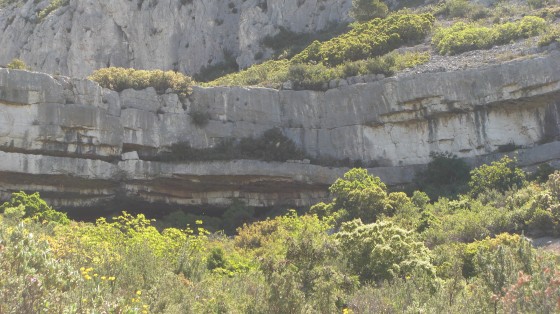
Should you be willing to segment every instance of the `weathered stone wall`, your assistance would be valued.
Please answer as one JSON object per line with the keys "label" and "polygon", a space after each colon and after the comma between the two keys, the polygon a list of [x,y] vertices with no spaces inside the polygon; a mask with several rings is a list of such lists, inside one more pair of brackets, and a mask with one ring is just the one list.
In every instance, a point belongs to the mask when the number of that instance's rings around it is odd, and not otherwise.
{"label": "weathered stone wall", "polygon": [[[39,191],[54,204],[69,207],[98,206],[118,199],[183,206],[204,204],[225,205],[234,198],[239,198],[254,206],[271,206],[276,205],[307,206],[327,197],[327,187],[348,169],[293,162],[266,162],[241,160],[197,162],[152,162],[138,159],[136,152],[159,152],[176,143],[187,142],[198,148],[211,147],[227,138],[257,137],[272,127],[278,127],[310,156],[357,160],[378,165],[370,170],[391,185],[411,182],[415,172],[430,160],[430,153],[447,151],[467,159],[471,165],[497,158],[500,150],[517,148],[520,162],[526,166],[560,159],[560,57],[557,52],[542,57],[512,62],[480,69],[406,76],[340,87],[323,92],[231,87],[204,88],[196,87],[190,97],[183,99],[174,94],[159,95],[151,88],[139,91],[127,90],[119,93],[101,88],[91,81],[0,68],[0,196],[19,190]],[[208,125],[196,126],[190,116],[195,112],[209,113]]]}
{"label": "weathered stone wall", "polygon": [[311,33],[326,29],[334,24],[347,23],[351,0],[133,0],[70,0],[68,4],[56,10],[41,20],[38,15],[51,1],[22,0],[0,10],[0,64],[6,64],[16,57],[22,58],[34,70],[86,78],[93,70],[110,66],[131,67],[141,69],[173,69],[189,74],[198,73],[202,67],[217,64],[224,61],[227,54],[231,55],[241,67],[246,67],[256,62],[255,55],[260,54],[262,59],[268,57],[272,52],[260,43],[268,35],[275,35],[282,27],[297,33]]}

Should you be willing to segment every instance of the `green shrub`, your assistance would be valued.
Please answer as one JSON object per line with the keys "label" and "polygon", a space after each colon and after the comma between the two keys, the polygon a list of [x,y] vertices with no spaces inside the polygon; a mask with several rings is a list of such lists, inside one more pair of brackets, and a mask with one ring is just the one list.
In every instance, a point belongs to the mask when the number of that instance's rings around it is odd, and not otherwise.
{"label": "green shrub", "polygon": [[261,137],[255,140],[251,139],[242,139],[239,143],[239,148],[242,155],[267,161],[285,161],[289,159],[301,159],[304,157],[304,153],[298,149],[294,142],[283,134],[281,130],[277,128],[275,128],[265,131]]}
{"label": "green shrub", "polygon": [[546,186],[555,200],[560,202],[560,171],[557,170],[548,176],[548,180],[546,182]]}
{"label": "green shrub", "polygon": [[438,29],[431,40],[440,54],[456,54],[477,49],[488,49],[495,45],[505,44],[518,39],[532,37],[544,32],[547,27],[546,21],[540,17],[530,16],[526,16],[518,21],[495,25],[490,28],[462,22],[455,23],[451,27]]}
{"label": "green shrub", "polygon": [[258,65],[254,65],[244,71],[228,75],[207,84],[211,86],[228,85],[255,85],[278,88],[285,82],[289,80],[295,83],[296,88],[322,90],[330,80],[350,76],[370,74],[380,74],[391,75],[397,71],[423,63],[429,60],[429,53],[422,53],[386,54],[404,44],[414,43],[423,39],[431,30],[435,18],[429,14],[418,14],[401,13],[392,15],[384,19],[375,19],[367,23],[355,24],[352,30],[344,34],[323,42],[314,41],[302,51],[289,60],[271,60]]}
{"label": "green shrub", "polygon": [[331,66],[335,66],[348,61],[354,61],[382,55],[404,44],[412,43],[423,39],[431,30],[435,18],[429,14],[393,14],[384,19],[375,19],[369,22],[355,25],[353,29],[347,33],[322,43],[314,43],[293,58],[293,62],[300,63],[312,62],[321,63]]}
{"label": "green shrub", "polygon": [[224,140],[214,147],[210,148],[192,148],[188,142],[179,143],[175,143],[170,146],[168,152],[164,152],[154,157],[145,157],[149,160],[172,161],[208,160],[252,159],[270,161],[285,161],[289,159],[301,159],[305,157],[304,152],[297,148],[296,144],[290,139],[285,136],[280,129],[275,128],[265,131],[262,136],[255,138],[244,138],[238,141],[231,139]]}
{"label": "green shrub", "polygon": [[329,189],[330,193],[334,197],[333,202],[333,211],[344,210],[348,212],[349,217],[344,217],[348,219],[360,218],[366,222],[374,222],[381,213],[388,213],[391,209],[387,201],[387,187],[380,179],[369,174],[366,169],[356,168],[348,171],[343,177],[336,180]]}
{"label": "green shrub", "polygon": [[288,60],[271,60],[263,63],[254,65],[242,71],[224,76],[208,83],[209,86],[247,86],[254,85],[274,87],[280,87],[282,83],[287,80],[288,70],[290,63]]}
{"label": "green shrub", "polygon": [[11,62],[7,64],[7,68],[10,69],[24,70],[28,70],[29,69],[25,63],[25,62],[20,59],[15,58],[10,61]]}
{"label": "green shrub", "polygon": [[390,280],[407,276],[419,270],[434,276],[435,271],[430,261],[430,253],[423,243],[416,241],[412,232],[402,229],[387,221],[364,225],[360,220],[354,220],[342,224],[340,231],[335,234],[349,266],[355,274],[359,276],[361,282]]}
{"label": "green shrub", "polygon": [[[269,68],[268,64],[264,63],[260,65],[256,65],[244,71],[234,74],[226,76],[210,83],[209,85],[255,85],[280,87],[282,83],[288,80],[292,81],[297,89],[303,89],[320,90],[324,89],[326,83],[333,79],[338,79],[356,75],[379,74],[390,76],[398,71],[418,65],[429,61],[430,57],[429,53],[423,53],[410,52],[402,54],[396,53],[390,53],[386,55],[367,59],[344,63],[335,67],[327,67],[321,64],[297,64],[289,65],[285,62],[278,68]],[[263,74],[262,78],[265,81],[258,81],[262,79],[253,75],[257,72]],[[275,76],[269,75],[275,71],[283,74]],[[284,64],[289,66],[284,68]]]}
{"label": "green shrub", "polygon": [[0,213],[6,212],[16,208],[22,211],[23,218],[30,218],[39,222],[52,222],[62,224],[68,224],[70,221],[65,213],[59,212],[50,207],[45,201],[41,199],[39,193],[27,194],[24,192],[16,192],[12,194],[11,199],[0,206]]}
{"label": "green shrub", "polygon": [[458,22],[447,28],[440,28],[434,35],[432,41],[440,54],[456,54],[472,50],[481,49],[487,49],[492,46],[494,33],[491,28],[483,27],[479,27],[462,22]]}
{"label": "green shrub", "polygon": [[210,117],[208,113],[206,112],[200,111],[198,110],[194,110],[189,113],[192,123],[199,127],[203,127],[207,125],[209,121]]}
{"label": "green shrub", "polygon": [[235,199],[232,203],[224,212],[222,216],[222,222],[221,226],[226,234],[234,234],[237,228],[242,226],[243,224],[248,223],[254,220],[255,210],[253,207],[249,207],[243,202],[237,199]]}
{"label": "green shrub", "polygon": [[525,173],[520,169],[516,167],[516,159],[512,159],[506,156],[498,161],[491,162],[491,165],[483,165],[471,171],[471,178],[469,182],[470,191],[471,195],[478,196],[481,192],[495,189],[501,193],[513,188],[519,188],[525,184]]}
{"label": "green shrub", "polygon": [[38,15],[39,20],[42,20],[52,12],[63,6],[69,5],[68,4],[70,0],[51,0],[51,1],[48,6],[39,12]]}
{"label": "green shrub", "polygon": [[541,47],[547,46],[556,43],[560,42],[560,27],[552,27],[544,33],[539,39],[538,46]]}
{"label": "green shrub", "polygon": [[448,153],[434,153],[430,155],[432,159],[428,164],[426,170],[416,175],[415,181],[420,187],[424,191],[434,200],[441,196],[453,197],[464,190],[469,177],[469,167],[463,160],[452,154]]}
{"label": "green shrub", "polygon": [[383,18],[387,15],[388,11],[387,5],[379,0],[353,0],[352,5],[351,14],[354,19],[359,22],[365,22],[371,20],[375,18]]}
{"label": "green shrub", "polygon": [[391,216],[397,212],[407,212],[413,205],[410,199],[405,193],[399,192],[388,193],[386,185],[377,177],[370,175],[366,169],[358,168],[353,168],[344,174],[344,177],[336,180],[329,188],[330,195],[334,198],[329,204],[319,203],[311,207],[310,212],[316,214],[320,217],[329,219],[336,223],[346,220],[358,218],[365,222],[373,222],[383,215],[387,215]]}
{"label": "green shrub", "polygon": [[294,64],[289,67],[287,78],[288,80],[292,81],[297,88],[304,89],[319,90],[326,89],[324,84],[328,84],[328,82],[336,77],[336,76],[333,70],[321,64]]}
{"label": "green shrub", "polygon": [[269,285],[268,300],[269,313],[303,313],[305,308],[311,308],[321,313],[334,313],[339,311],[338,304],[342,298],[356,286],[356,278],[341,271],[338,261],[340,253],[333,237],[327,235],[324,228],[315,217],[310,217],[295,223],[300,225],[298,232],[291,232],[283,235],[281,229],[275,232],[276,236],[284,239],[285,249],[277,251],[281,254],[266,257],[261,268]]}
{"label": "green shrub", "polygon": [[138,70],[127,68],[110,67],[97,70],[87,78],[100,84],[102,87],[114,90],[119,92],[130,88],[138,90],[153,87],[159,93],[164,93],[168,88],[182,96],[186,96],[190,94],[192,90],[192,79],[178,72],[157,70]]}

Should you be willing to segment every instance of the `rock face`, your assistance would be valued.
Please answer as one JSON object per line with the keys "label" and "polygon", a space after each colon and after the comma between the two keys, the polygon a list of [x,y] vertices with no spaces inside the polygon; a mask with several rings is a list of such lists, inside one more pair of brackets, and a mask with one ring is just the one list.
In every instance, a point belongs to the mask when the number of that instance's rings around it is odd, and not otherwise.
{"label": "rock face", "polygon": [[[217,161],[147,161],[147,157],[169,149],[174,144],[188,142],[195,148],[210,148],[226,140],[260,136],[270,128],[279,128],[314,160],[358,160],[373,167],[369,170],[391,185],[409,183],[417,170],[430,161],[430,153],[451,152],[473,164],[498,158],[503,151],[517,150],[521,164],[527,166],[560,159],[560,54],[556,52],[542,57],[511,62],[480,69],[391,78],[339,87],[323,92],[231,87],[205,88],[195,87],[192,95],[184,99],[175,94],[157,94],[153,88],[116,92],[101,88],[95,82],[24,71],[0,69],[0,169],[0,195],[5,198],[10,192],[20,190],[38,191],[55,205],[65,207],[83,207],[130,202],[167,204],[172,206],[211,205],[224,206],[237,197],[256,207],[280,205],[307,206],[327,197],[327,187],[348,169],[318,166],[307,161],[273,162],[241,160]],[[207,124],[197,125],[192,117],[197,113],[210,117]]]}
{"label": "rock face", "polygon": [[51,1],[22,0],[0,9],[0,64],[8,64],[13,58],[20,57],[34,70],[78,77],[87,77],[93,70],[110,66],[131,67],[141,69],[171,69],[192,75],[199,72],[203,67],[217,65],[233,57],[241,67],[246,67],[256,62],[255,55],[265,57],[272,53],[260,44],[263,38],[277,34],[283,28],[298,33],[310,33],[326,29],[334,24],[347,23],[351,0],[145,0],[73,0],[61,1],[62,5],[43,17],[45,10]]}

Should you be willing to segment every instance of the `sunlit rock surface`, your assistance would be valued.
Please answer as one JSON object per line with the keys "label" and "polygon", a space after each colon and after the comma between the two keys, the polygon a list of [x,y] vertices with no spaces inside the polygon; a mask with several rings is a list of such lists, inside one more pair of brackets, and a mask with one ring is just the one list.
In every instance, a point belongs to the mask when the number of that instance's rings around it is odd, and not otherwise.
{"label": "sunlit rock surface", "polygon": [[[91,81],[16,70],[0,69],[0,190],[3,197],[16,190],[39,191],[54,204],[65,207],[89,207],[107,203],[131,201],[148,204],[156,203],[174,206],[227,205],[236,197],[253,206],[307,206],[327,198],[328,186],[348,169],[320,166],[302,161],[270,162],[245,160],[156,162],[145,160],[169,149],[172,144],[188,142],[195,148],[210,148],[229,138],[258,137],[271,128],[279,128],[314,160],[359,160],[392,186],[411,182],[416,171],[429,162],[431,153],[450,152],[474,165],[497,158],[504,152],[515,150],[522,166],[530,166],[560,159],[560,58],[557,52],[544,56],[476,69],[391,78],[330,89],[325,92],[232,87],[194,88],[193,94],[184,99],[174,94],[157,94],[153,88],[116,92],[104,89]],[[191,117],[195,111],[209,115],[209,121],[205,126],[196,125]]]}

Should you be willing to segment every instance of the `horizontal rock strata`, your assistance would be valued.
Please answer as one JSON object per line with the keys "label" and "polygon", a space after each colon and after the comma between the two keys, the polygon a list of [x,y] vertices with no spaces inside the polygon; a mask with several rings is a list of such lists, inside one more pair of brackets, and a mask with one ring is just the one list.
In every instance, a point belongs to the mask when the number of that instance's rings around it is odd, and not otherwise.
{"label": "horizontal rock strata", "polygon": [[[156,162],[145,160],[171,148],[173,144],[189,142],[192,147],[203,149],[214,147],[225,140],[258,137],[271,128],[278,128],[313,160],[358,160],[390,185],[404,184],[412,180],[416,171],[429,162],[431,153],[450,152],[474,165],[497,158],[505,152],[516,150],[522,166],[556,161],[560,156],[560,57],[557,52],[536,58],[516,61],[474,70],[421,74],[414,76],[390,78],[331,89],[325,92],[233,87],[194,88],[193,94],[184,99],[175,94],[157,94],[153,88],[138,91],[129,89],[119,93],[102,88],[92,81],[0,68],[0,196],[19,190],[40,191],[54,204],[64,207],[90,207],[122,200],[178,206],[225,206],[237,197],[252,206],[307,206],[328,197],[327,187],[348,169],[322,166],[305,162],[270,162],[245,160]],[[208,116],[208,123],[198,126],[192,117],[196,113]]]}

